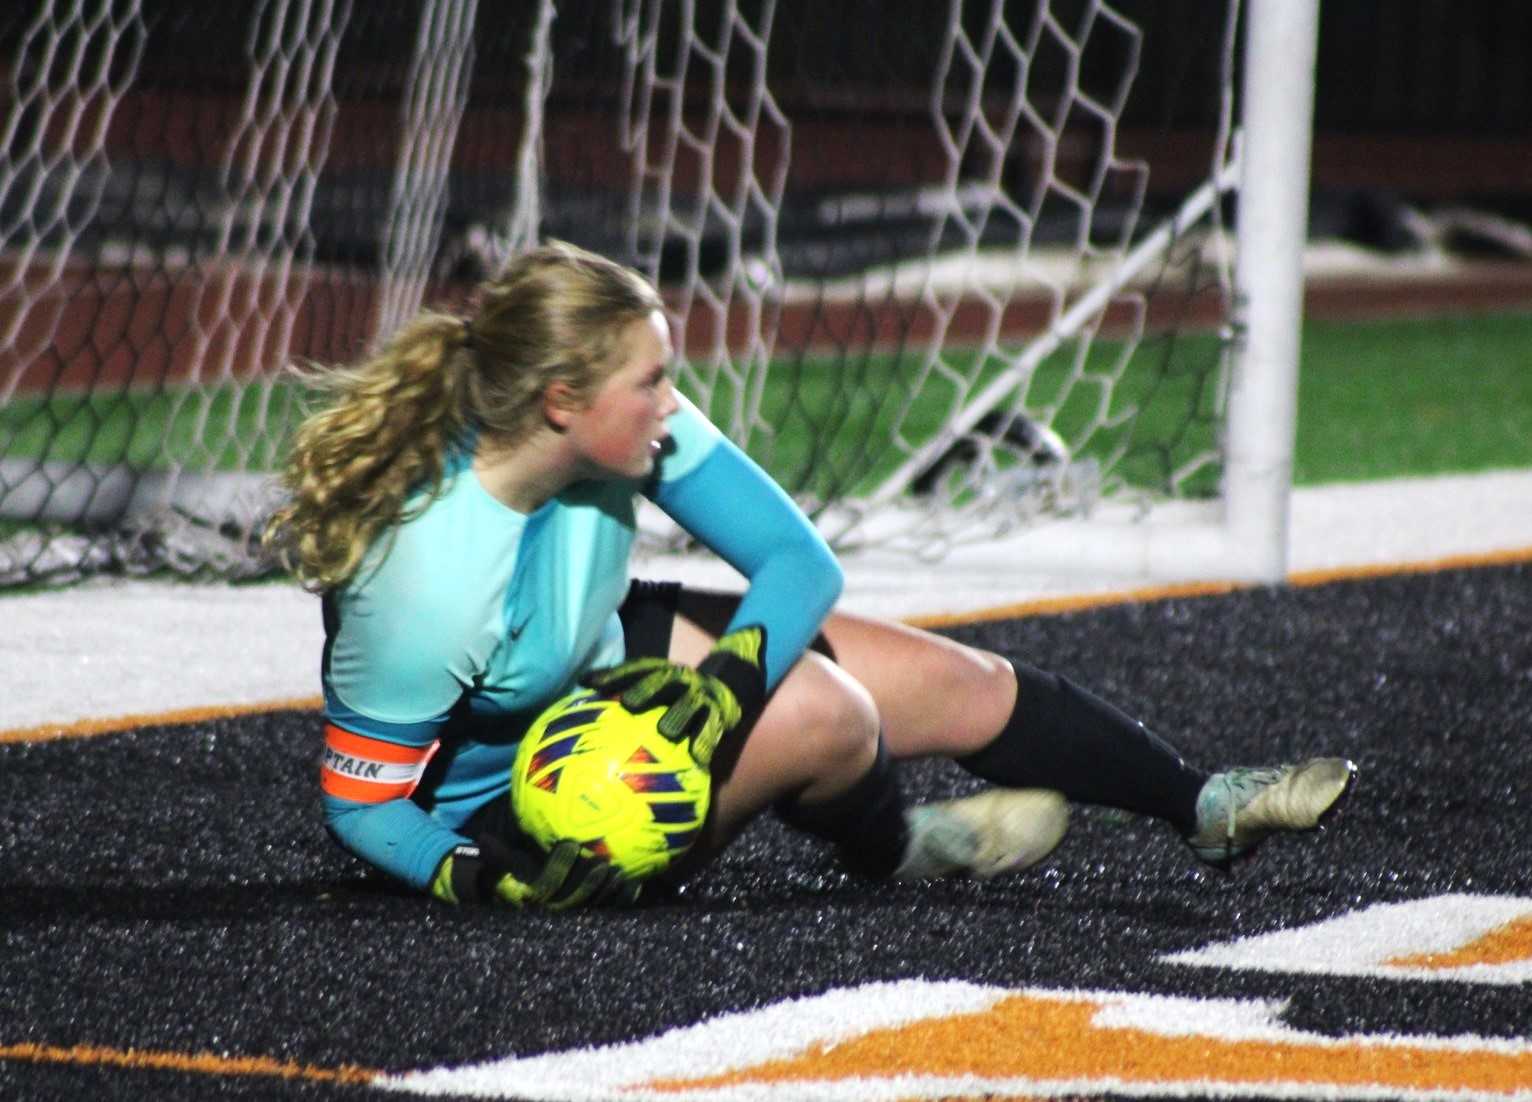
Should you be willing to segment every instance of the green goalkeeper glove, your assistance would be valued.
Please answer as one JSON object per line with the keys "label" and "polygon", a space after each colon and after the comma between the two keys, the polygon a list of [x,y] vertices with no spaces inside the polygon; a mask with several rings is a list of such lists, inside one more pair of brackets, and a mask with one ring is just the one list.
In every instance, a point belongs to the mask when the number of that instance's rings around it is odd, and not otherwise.
{"label": "green goalkeeper glove", "polygon": [[766,688],[764,668],[765,628],[755,625],[734,630],[720,638],[713,649],[696,668],[653,657],[633,659],[610,668],[591,671],[582,678],[582,685],[617,698],[629,712],[640,713],[659,706],[668,706],[658,725],[660,733],[673,741],[688,741],[692,760],[707,770],[719,745],[724,738],[737,730],[748,730],[765,706]]}
{"label": "green goalkeeper glove", "polygon": [[506,841],[486,835],[473,845],[459,845],[441,861],[430,885],[430,894],[447,903],[489,903],[524,909],[564,910],[584,904],[620,903],[629,905],[637,900],[640,884],[622,877],[613,865],[582,854],[578,842],[559,842],[547,854],[525,835]]}

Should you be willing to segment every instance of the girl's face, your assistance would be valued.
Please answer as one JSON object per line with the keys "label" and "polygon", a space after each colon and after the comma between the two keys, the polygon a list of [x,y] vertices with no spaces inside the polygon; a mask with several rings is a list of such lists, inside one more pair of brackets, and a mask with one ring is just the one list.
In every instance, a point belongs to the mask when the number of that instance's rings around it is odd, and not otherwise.
{"label": "girl's face", "polygon": [[655,310],[648,317],[630,323],[618,338],[617,366],[598,389],[588,407],[575,413],[566,426],[570,440],[595,474],[640,479],[650,475],[668,433],[665,420],[679,408],[667,369],[673,354],[668,323],[662,311]]}

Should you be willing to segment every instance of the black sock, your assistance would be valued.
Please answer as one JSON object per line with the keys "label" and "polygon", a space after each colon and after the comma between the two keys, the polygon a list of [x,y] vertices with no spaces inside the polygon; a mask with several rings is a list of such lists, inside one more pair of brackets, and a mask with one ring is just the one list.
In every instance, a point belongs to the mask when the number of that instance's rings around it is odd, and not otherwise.
{"label": "black sock", "polygon": [[786,824],[834,844],[842,861],[856,873],[883,878],[892,874],[903,858],[908,842],[908,829],[904,815],[904,801],[895,767],[880,737],[876,758],[869,770],[848,789],[826,801],[806,803],[792,796],[775,804],[776,812]]}
{"label": "black sock", "polygon": [[988,746],[956,761],[965,769],[991,782],[1008,787],[1036,787],[1056,790],[1072,801],[1102,805],[1166,819],[1185,835],[1195,830],[1195,802],[1207,775],[1188,765],[1171,745],[1117,708],[1064,678],[1013,660],[1018,683],[1017,703],[1007,724]]}

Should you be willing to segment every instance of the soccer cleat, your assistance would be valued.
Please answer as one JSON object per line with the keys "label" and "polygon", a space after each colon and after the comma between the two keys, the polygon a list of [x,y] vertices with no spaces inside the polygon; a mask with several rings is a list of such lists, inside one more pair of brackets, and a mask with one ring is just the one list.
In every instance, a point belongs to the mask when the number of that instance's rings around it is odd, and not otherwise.
{"label": "soccer cleat", "polygon": [[1356,774],[1355,764],[1343,758],[1320,758],[1297,764],[1266,768],[1235,768],[1212,775],[1201,789],[1196,806],[1197,829],[1187,840],[1200,860],[1216,866],[1226,866],[1272,833],[1314,830],[1348,791]]}
{"label": "soccer cleat", "polygon": [[1050,790],[994,788],[969,797],[918,806],[906,814],[911,836],[905,856],[894,877],[904,880],[934,878],[962,871],[983,879],[1021,870],[1040,861],[1058,845],[1068,826],[1068,806],[1061,794]]}

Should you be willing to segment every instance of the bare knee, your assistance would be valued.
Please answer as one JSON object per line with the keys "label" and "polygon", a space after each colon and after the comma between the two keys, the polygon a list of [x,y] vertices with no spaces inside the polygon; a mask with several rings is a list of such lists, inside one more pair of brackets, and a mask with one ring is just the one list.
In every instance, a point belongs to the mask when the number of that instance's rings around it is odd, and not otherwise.
{"label": "bare knee", "polygon": [[843,789],[862,776],[871,765],[876,755],[880,726],[876,705],[869,691],[839,667],[815,654],[805,655],[772,702],[781,709],[770,720],[787,727],[786,742],[800,779],[799,796],[810,801],[827,797]]}
{"label": "bare knee", "polygon": [[824,628],[841,665],[872,692],[889,750],[895,757],[960,756],[988,744],[1007,724],[1016,700],[1016,680],[1010,664],[1003,656],[914,626],[838,612]]}
{"label": "bare knee", "polygon": [[1017,680],[1010,662],[998,654],[972,647],[953,645],[931,649],[918,669],[906,671],[906,682],[897,687],[894,699],[886,709],[891,750],[899,757],[941,756],[960,757],[988,745],[1009,721],[1017,700]]}
{"label": "bare knee", "polygon": [[975,648],[965,648],[966,653],[951,674],[953,682],[947,689],[947,700],[963,702],[955,709],[948,735],[952,742],[949,753],[959,754],[974,751],[989,743],[1009,721],[1017,700],[1017,681],[1014,668],[1008,660],[995,653]]}

